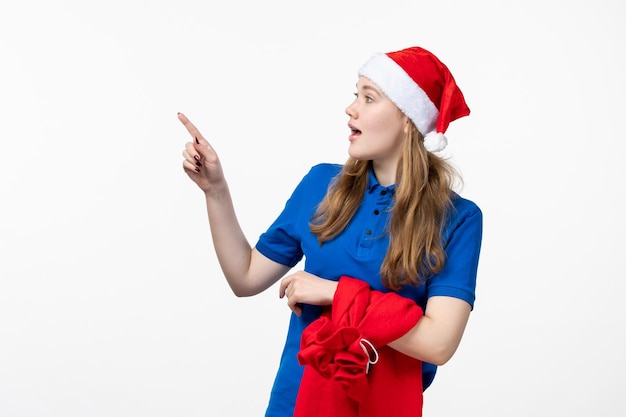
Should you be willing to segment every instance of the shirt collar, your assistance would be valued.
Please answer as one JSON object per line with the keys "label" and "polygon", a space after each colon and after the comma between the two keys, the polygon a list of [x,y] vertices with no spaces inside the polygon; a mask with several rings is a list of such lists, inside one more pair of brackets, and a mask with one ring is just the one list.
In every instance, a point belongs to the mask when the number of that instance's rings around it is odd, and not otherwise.
{"label": "shirt collar", "polygon": [[382,190],[386,190],[392,194],[392,196],[395,192],[395,184],[385,187],[381,185],[380,184],[374,174],[373,168],[369,167],[368,188],[368,193],[372,193],[378,190],[378,189]]}

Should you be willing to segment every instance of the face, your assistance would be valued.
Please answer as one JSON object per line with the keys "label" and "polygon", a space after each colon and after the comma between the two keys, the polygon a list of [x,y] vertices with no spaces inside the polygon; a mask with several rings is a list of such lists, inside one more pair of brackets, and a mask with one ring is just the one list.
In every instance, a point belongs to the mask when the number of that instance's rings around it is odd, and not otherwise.
{"label": "face", "polygon": [[372,160],[375,166],[386,166],[395,168],[399,159],[406,131],[408,128],[407,117],[399,110],[397,106],[382,93],[375,84],[365,77],[360,77],[357,84],[357,90],[354,101],[346,108],[346,113],[350,118],[348,125],[351,130],[349,151],[349,155],[358,160]]}

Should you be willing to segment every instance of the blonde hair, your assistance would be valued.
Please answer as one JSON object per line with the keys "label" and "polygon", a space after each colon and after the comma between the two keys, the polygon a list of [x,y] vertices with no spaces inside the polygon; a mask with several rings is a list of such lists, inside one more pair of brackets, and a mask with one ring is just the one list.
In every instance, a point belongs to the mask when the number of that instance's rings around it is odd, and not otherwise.
{"label": "blonde hair", "polygon": [[[389,246],[380,270],[382,282],[388,288],[396,291],[405,285],[420,285],[431,275],[440,272],[445,263],[445,254],[442,241],[442,233],[447,214],[451,207],[451,196],[454,183],[461,178],[452,165],[444,159],[426,150],[423,143],[423,136],[411,122],[411,127],[408,131],[403,146],[403,151],[397,166],[395,199],[388,226]],[[340,234],[347,226],[360,204],[366,190],[370,161],[361,161],[349,158],[311,219],[310,228],[317,238],[320,245]]]}

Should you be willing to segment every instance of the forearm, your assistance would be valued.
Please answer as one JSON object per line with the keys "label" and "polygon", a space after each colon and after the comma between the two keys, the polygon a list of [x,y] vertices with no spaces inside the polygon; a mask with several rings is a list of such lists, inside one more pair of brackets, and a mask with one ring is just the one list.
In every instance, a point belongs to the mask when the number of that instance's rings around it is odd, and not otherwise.
{"label": "forearm", "polygon": [[432,330],[433,324],[431,319],[423,316],[415,327],[402,337],[388,345],[398,351],[414,358],[437,365],[442,365],[448,361],[452,356],[458,344],[448,343],[438,338],[429,338],[428,334],[437,333]]}
{"label": "forearm", "polygon": [[221,268],[229,285],[235,294],[239,296],[252,295],[253,290],[250,286],[249,281],[252,249],[239,224],[234,208],[228,186],[225,182],[219,186],[212,188],[210,192],[205,192],[206,206],[213,244]]}
{"label": "forearm", "polygon": [[456,351],[460,343],[471,309],[470,305],[461,300],[449,297],[432,297],[429,301],[424,315],[412,329],[400,338],[389,344],[389,346],[400,352],[423,361],[438,365],[442,365],[449,361]]}

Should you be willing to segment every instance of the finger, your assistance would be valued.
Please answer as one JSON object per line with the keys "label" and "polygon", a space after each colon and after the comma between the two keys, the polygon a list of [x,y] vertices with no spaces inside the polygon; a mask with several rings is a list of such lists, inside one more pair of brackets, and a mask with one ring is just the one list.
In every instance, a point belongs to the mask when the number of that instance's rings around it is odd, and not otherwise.
{"label": "finger", "polygon": [[178,113],[178,118],[185,127],[192,137],[198,142],[201,140],[205,141],[205,140],[198,129],[196,127],[184,114],[180,113]]}
{"label": "finger", "polygon": [[183,168],[186,173],[190,175],[196,174],[200,173],[200,167],[193,163],[192,163],[185,159],[183,162]]}
{"label": "finger", "polygon": [[291,279],[287,278],[286,278],[282,280],[279,287],[279,298],[283,298],[286,294],[287,288],[288,288],[290,283],[291,283]]}
{"label": "finger", "polygon": [[187,126],[188,130],[193,137],[192,142],[187,143],[186,148],[192,157],[198,156],[198,158],[203,159],[210,164],[218,164],[218,159],[217,154],[215,150],[212,146],[202,135],[192,123],[187,121],[190,124]]}
{"label": "finger", "polygon": [[201,163],[202,161],[202,155],[199,153],[191,142],[188,142],[183,152],[183,157],[191,163],[197,163],[195,162]]}
{"label": "finger", "polygon": [[199,149],[203,146],[207,148],[212,149],[207,140],[203,136],[194,124],[182,113],[178,113],[178,117],[181,122],[185,127],[193,139],[193,144],[196,148],[199,153],[203,153],[203,150]]}
{"label": "finger", "polygon": [[299,303],[293,303],[289,302],[288,305],[292,312],[293,311],[297,316],[301,316],[302,312],[302,310]]}
{"label": "finger", "polygon": [[182,152],[185,159],[185,162],[189,162],[188,163],[193,165],[194,167],[195,172],[199,172],[203,165],[199,156],[195,155],[195,157],[192,157],[186,150]]}

